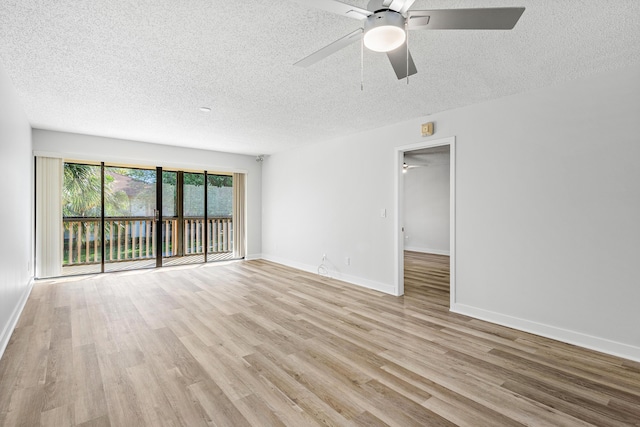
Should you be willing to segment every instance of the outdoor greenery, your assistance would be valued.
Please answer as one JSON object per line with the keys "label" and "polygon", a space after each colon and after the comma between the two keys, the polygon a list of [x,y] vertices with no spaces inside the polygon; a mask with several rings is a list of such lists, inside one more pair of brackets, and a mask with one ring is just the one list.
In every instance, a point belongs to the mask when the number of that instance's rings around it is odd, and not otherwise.
{"label": "outdoor greenery", "polygon": [[[105,217],[137,217],[148,218],[153,216],[156,205],[156,170],[115,167],[106,167],[104,177]],[[63,185],[63,218],[99,218],[101,214],[101,166],[65,162]],[[209,217],[231,217],[233,202],[233,177],[225,175],[207,175],[207,213]],[[204,217],[204,173],[183,173],[183,216],[188,217]],[[98,227],[94,228],[96,222],[86,221],[79,221],[83,224],[78,236],[77,223],[73,232],[73,239],[79,238],[83,247],[89,238],[89,260],[85,259],[86,253],[84,249],[74,255],[74,260],[69,259],[68,240],[70,236],[69,224],[65,225],[65,241],[63,255],[63,264],[92,262],[94,258],[94,239],[101,239]],[[162,177],[163,199],[162,211],[165,218],[177,216],[176,195],[178,172],[163,171]],[[105,237],[108,243],[111,235],[118,235],[118,226],[123,233],[124,221],[106,221],[105,222]],[[128,238],[141,233],[141,229],[131,229]],[[127,251],[127,258],[131,259],[133,255],[131,246]],[[162,248],[171,254],[173,248]],[[90,233],[85,231],[91,222]],[[138,251],[136,247],[136,258],[139,259]],[[120,254],[124,257],[123,247]],[[97,244],[98,252],[101,245]],[[111,230],[111,223],[115,229]]]}
{"label": "outdoor greenery", "polygon": [[[153,216],[155,205],[156,170],[109,167],[105,169],[105,216]],[[64,167],[63,200],[63,217],[100,217],[101,195],[100,178],[100,166],[65,162]],[[233,180],[231,176],[221,175],[207,175],[208,210],[208,216],[232,216],[232,190]],[[184,173],[184,216],[203,216],[204,194],[202,189],[204,184],[204,173]],[[163,172],[163,210],[165,216],[176,216],[175,198],[177,179],[177,172]]]}
{"label": "outdoor greenery", "polygon": [[[156,184],[156,174],[155,170],[134,169],[124,168],[117,169],[113,168],[119,173],[144,182]],[[210,174],[208,177],[208,185],[218,187],[232,187],[233,180],[231,176],[225,175],[214,175]],[[201,186],[204,185],[204,174],[200,173],[185,173],[183,176],[183,180],[185,185]],[[169,171],[163,171],[163,176],[162,178],[163,184],[177,185],[177,173]]]}

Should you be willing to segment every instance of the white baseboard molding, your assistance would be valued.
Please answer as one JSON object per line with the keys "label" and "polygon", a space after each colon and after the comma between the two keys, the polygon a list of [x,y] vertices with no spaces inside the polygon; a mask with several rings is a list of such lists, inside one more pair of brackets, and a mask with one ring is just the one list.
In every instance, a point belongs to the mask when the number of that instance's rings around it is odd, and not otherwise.
{"label": "white baseboard molding", "polygon": [[14,330],[17,325],[19,319],[25,306],[34,284],[34,279],[30,278],[25,290],[20,298],[11,315],[8,322],[4,327],[0,336],[0,359],[1,359],[8,344],[11,336]]}
{"label": "white baseboard molding", "polygon": [[552,339],[575,345],[600,352],[635,361],[640,362],[640,347],[638,347],[593,336],[578,332],[560,328],[486,310],[462,304],[457,303],[452,305],[451,311],[460,314],[508,327]]}
{"label": "white baseboard molding", "polygon": [[[328,272],[327,278],[328,277],[362,287],[393,295],[397,295],[397,290],[395,286],[374,281],[364,278],[347,274],[333,270],[327,264]],[[262,254],[262,259],[314,274],[318,274],[318,266],[309,265],[266,254]]]}
{"label": "white baseboard molding", "polygon": [[243,258],[246,260],[255,260],[262,259],[262,254],[248,254]]}
{"label": "white baseboard molding", "polygon": [[447,250],[433,249],[429,248],[413,246],[405,246],[404,250],[407,251],[417,252],[430,254],[443,255],[449,256],[451,251]]}

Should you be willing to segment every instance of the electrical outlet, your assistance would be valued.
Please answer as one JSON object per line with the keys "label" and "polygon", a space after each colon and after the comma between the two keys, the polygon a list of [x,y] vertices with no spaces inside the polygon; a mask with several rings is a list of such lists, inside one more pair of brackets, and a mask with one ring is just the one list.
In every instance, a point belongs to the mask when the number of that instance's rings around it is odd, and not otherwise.
{"label": "electrical outlet", "polygon": [[350,257],[346,257],[345,260],[345,265],[350,265]]}
{"label": "electrical outlet", "polygon": [[322,261],[326,261],[326,254],[323,254],[322,257]]}

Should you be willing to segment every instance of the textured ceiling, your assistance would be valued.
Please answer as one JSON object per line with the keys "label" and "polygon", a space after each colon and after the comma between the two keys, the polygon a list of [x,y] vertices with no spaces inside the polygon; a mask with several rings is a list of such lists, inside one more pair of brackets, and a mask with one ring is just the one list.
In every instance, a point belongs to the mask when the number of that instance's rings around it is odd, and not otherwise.
{"label": "textured ceiling", "polygon": [[[300,5],[293,1],[140,0],[136,1],[4,0],[0,1],[0,60],[20,94],[26,113],[34,127],[249,154],[267,154],[498,97],[508,95],[640,62],[640,0],[591,1],[583,0],[417,0],[412,9],[523,6],[527,9],[513,31],[411,31],[410,47],[419,72],[408,83],[397,80],[384,54],[364,52],[364,92],[360,88],[360,47],[357,43],[306,69],[292,66],[296,61],[359,27],[362,22]],[[348,3],[365,8],[367,1],[352,1]],[[209,114],[198,111],[201,105],[213,109]]]}

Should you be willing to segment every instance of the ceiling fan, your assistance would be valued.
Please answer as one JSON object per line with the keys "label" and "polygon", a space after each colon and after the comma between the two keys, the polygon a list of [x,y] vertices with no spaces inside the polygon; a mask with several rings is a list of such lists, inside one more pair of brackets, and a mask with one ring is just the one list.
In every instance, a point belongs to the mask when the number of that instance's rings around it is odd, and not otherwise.
{"label": "ceiling fan", "polygon": [[422,167],[424,167],[424,165],[411,164],[411,165],[404,162],[403,165],[403,173],[405,173],[410,169]]}
{"label": "ceiling fan", "polygon": [[370,0],[366,10],[334,0],[293,0],[299,3],[344,16],[364,21],[363,27],[352,32],[301,60],[293,65],[307,67],[321,60],[343,48],[355,42],[362,40],[365,47],[373,51],[386,53],[399,80],[418,72],[408,49],[407,38],[407,30],[445,30],[449,29],[474,30],[510,30],[515,26],[525,9],[524,7],[422,10],[409,10],[416,0]]}

